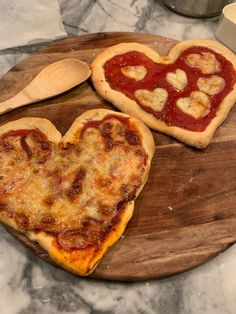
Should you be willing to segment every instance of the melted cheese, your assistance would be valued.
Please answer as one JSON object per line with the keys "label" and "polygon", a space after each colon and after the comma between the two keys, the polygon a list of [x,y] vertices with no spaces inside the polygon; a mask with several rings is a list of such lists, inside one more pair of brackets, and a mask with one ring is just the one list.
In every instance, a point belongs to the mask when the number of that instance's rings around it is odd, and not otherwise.
{"label": "melted cheese", "polygon": [[157,88],[152,91],[144,90],[136,90],[134,94],[137,99],[142,105],[147,106],[151,108],[156,111],[161,111],[164,107],[168,97],[168,94],[166,90],[162,88]]}
{"label": "melted cheese", "polygon": [[142,80],[145,76],[147,73],[147,71],[145,67],[143,66],[124,66],[126,67],[122,67],[121,70],[122,73],[129,78],[135,79],[137,81]]}
{"label": "melted cheese", "polygon": [[225,86],[225,82],[223,78],[219,76],[215,75],[212,76],[208,78],[206,77],[200,77],[197,82],[197,87],[198,85],[199,90],[211,96],[215,95],[222,91],[223,90]]}
{"label": "melted cheese", "polygon": [[[31,175],[31,171],[27,167],[26,153],[22,152],[19,142],[13,139],[11,146],[15,145],[15,149],[8,152],[11,156],[11,158],[6,158],[6,155],[0,150],[0,162],[1,166],[0,173],[0,197],[6,193],[11,193],[20,190],[25,183]],[[15,170],[17,166],[18,171]]]}
{"label": "melted cheese", "polygon": [[167,82],[174,88],[177,90],[182,90],[186,87],[187,83],[187,76],[185,72],[183,70],[177,69],[175,73],[171,72],[167,73],[166,78]]}
{"label": "melted cheese", "polygon": [[199,91],[195,91],[190,94],[190,97],[183,98],[179,98],[176,103],[179,109],[180,109],[185,113],[197,119],[201,118],[205,116],[209,113],[210,109],[210,102],[209,97],[204,93]]}
{"label": "melted cheese", "polygon": [[219,72],[221,69],[220,63],[219,63],[214,54],[206,52],[205,53],[199,54],[190,54],[186,57],[185,62],[189,65],[193,67],[199,68],[203,74],[213,74]]}
{"label": "melted cheese", "polygon": [[[10,151],[1,153],[1,168],[0,175],[5,179],[0,181],[0,187],[1,199],[14,214],[20,230],[24,230],[26,224],[26,229],[32,230],[36,229],[58,233],[70,230],[84,230],[84,222],[97,220],[96,231],[92,230],[90,234],[103,233],[112,224],[112,220],[117,214],[117,205],[122,201],[135,196],[135,192],[142,183],[143,179],[145,152],[139,144],[132,146],[128,143],[125,136],[126,128],[121,122],[116,119],[109,120],[110,131],[108,139],[113,141],[114,147],[106,151],[102,128],[89,128],[84,131],[79,143],[74,147],[65,150],[53,144],[51,155],[45,163],[38,163],[37,159],[28,160],[27,156],[21,147],[19,138],[12,138],[14,149]],[[86,241],[78,236],[76,244],[80,246],[80,241]],[[30,140],[26,140],[33,151],[34,147]]]}

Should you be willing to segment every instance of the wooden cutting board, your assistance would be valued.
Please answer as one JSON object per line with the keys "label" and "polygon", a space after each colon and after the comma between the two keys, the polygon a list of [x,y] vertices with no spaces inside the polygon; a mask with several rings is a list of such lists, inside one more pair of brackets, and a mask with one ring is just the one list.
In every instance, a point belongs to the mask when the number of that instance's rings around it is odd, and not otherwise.
{"label": "wooden cutting board", "polygon": [[[236,240],[236,107],[230,114],[225,122],[217,131],[209,147],[203,150],[192,149],[167,136],[153,132],[156,148],[148,181],[136,203],[134,215],[123,236],[106,255],[91,277],[119,280],[137,280],[157,278],[174,274],[190,269],[209,260],[232,245]],[[153,48],[164,56],[177,41],[153,35],[130,33],[100,33],[77,37],[61,41],[31,55],[16,66],[0,80],[0,102],[13,96],[28,84],[33,77],[45,66],[54,61],[64,58],[77,58],[89,63],[106,47],[122,42],[138,42],[146,44]],[[26,116],[36,116],[50,119],[60,131],[64,134],[76,117],[88,109],[97,108],[116,109],[97,95],[90,80],[62,95],[46,101],[18,109],[0,117],[0,124]],[[9,232],[15,237],[41,257],[48,260],[48,255],[36,244],[30,242],[23,236],[8,228]]]}

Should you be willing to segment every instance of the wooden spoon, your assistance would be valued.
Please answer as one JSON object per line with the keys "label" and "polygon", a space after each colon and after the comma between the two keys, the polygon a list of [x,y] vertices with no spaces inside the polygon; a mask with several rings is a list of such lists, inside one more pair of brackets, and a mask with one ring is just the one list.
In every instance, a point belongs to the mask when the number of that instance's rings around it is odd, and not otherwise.
{"label": "wooden spoon", "polygon": [[6,112],[22,106],[55,96],[64,92],[72,88],[86,80],[91,75],[91,71],[86,63],[76,59],[63,59],[47,66],[37,74],[37,76],[21,91],[13,97],[7,100],[0,103],[0,115]]}

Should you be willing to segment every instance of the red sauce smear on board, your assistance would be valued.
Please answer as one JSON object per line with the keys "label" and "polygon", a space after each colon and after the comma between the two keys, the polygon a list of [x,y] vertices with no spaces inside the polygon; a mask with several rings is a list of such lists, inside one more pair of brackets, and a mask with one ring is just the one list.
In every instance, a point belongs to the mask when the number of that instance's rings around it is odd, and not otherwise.
{"label": "red sauce smear on board", "polygon": [[[147,112],[153,114],[153,116],[171,126],[177,126],[192,131],[204,131],[208,125],[215,116],[221,102],[233,88],[236,81],[236,73],[231,62],[230,62],[223,56],[210,49],[203,47],[192,47],[185,50],[174,63],[168,65],[155,63],[143,53],[135,51],[128,52],[114,57],[104,64],[105,77],[112,89],[122,92],[128,97],[138,102],[133,93],[139,89],[145,89],[151,91],[158,87],[163,88],[168,92],[168,99],[162,111],[156,111],[149,107],[139,104],[142,109]],[[225,87],[221,92],[213,96],[209,96],[211,103],[211,108],[209,114],[202,118],[196,119],[180,110],[176,105],[176,101],[180,98],[185,97],[189,97],[192,91],[198,91],[197,82],[199,77],[207,78],[215,75],[221,76],[225,81]],[[199,68],[192,67],[185,62],[186,56],[190,54],[201,54],[207,52],[213,53],[221,66],[221,70],[213,74],[203,74]],[[187,76],[188,82],[185,88],[181,91],[177,91],[167,82],[166,78],[167,72],[174,72],[178,69],[183,70]],[[121,72],[121,68],[127,66],[137,66],[140,65],[146,67],[147,73],[143,80],[137,81],[127,77]]]}

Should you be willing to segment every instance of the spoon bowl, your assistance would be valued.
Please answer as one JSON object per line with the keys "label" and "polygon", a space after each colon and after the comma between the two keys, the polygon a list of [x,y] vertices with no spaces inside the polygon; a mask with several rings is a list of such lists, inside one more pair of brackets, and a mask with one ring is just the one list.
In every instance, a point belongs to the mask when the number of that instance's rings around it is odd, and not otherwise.
{"label": "spoon bowl", "polygon": [[67,91],[88,79],[91,74],[91,71],[86,63],[76,59],[62,59],[47,66],[39,72],[33,80],[22,90],[15,96],[0,103],[0,115],[19,107],[34,103],[39,101],[53,97]]}

